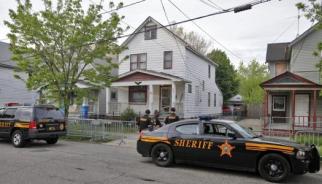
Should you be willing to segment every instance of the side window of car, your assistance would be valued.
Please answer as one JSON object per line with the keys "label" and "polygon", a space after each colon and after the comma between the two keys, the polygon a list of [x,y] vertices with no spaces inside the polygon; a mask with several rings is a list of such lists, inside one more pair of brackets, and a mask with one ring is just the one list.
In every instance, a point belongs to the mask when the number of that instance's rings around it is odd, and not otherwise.
{"label": "side window of car", "polygon": [[203,125],[204,129],[204,134],[212,135],[216,136],[229,137],[235,137],[235,133],[225,126],[220,124],[206,123]]}
{"label": "side window of car", "polygon": [[0,118],[3,118],[4,109],[0,109]]}
{"label": "side window of car", "polygon": [[23,122],[27,122],[31,121],[32,113],[32,109],[30,108],[24,108],[17,110],[15,116],[16,119]]}
{"label": "side window of car", "polygon": [[195,135],[199,134],[199,126],[196,122],[195,124],[190,124],[180,125],[176,127],[176,132],[179,132],[181,134],[191,135]]}
{"label": "side window of car", "polygon": [[6,109],[3,115],[3,118],[15,118],[15,113],[17,109],[15,108],[10,108]]}

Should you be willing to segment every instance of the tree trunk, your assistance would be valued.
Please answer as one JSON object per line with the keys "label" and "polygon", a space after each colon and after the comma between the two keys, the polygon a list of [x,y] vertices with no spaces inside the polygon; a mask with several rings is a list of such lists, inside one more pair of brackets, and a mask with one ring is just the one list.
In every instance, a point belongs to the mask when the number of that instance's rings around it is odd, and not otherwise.
{"label": "tree trunk", "polygon": [[65,94],[64,101],[64,112],[65,118],[68,118],[69,113],[69,109],[70,101],[67,94],[66,96]]}

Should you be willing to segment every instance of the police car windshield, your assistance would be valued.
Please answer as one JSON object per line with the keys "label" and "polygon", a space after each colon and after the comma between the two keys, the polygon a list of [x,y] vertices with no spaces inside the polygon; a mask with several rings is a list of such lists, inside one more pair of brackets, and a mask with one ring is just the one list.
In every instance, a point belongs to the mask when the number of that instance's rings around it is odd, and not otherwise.
{"label": "police car windshield", "polygon": [[245,138],[253,138],[257,136],[252,132],[252,131],[241,126],[235,123],[232,123],[231,126]]}

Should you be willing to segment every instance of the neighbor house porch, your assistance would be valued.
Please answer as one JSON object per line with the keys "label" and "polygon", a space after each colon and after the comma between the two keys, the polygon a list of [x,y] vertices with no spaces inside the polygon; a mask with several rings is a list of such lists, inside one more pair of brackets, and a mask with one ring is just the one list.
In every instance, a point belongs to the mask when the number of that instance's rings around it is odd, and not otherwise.
{"label": "neighbor house porch", "polygon": [[171,107],[175,107],[179,116],[183,117],[184,107],[183,103],[184,99],[185,85],[188,81],[186,81],[181,78],[167,74],[153,71],[140,70],[136,70],[124,74],[119,76],[117,80],[112,83],[111,88],[108,88],[106,92],[107,96],[107,111],[109,115],[118,116],[128,108],[132,108],[136,113],[141,115],[144,114],[145,110],[148,109],[151,111],[151,115],[156,110],[160,111],[161,115],[169,113]]}

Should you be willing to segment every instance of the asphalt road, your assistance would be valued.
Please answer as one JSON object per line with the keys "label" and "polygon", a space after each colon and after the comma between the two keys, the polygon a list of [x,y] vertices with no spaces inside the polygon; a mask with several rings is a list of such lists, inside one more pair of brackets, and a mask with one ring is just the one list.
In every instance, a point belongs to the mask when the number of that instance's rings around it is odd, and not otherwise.
{"label": "asphalt road", "polygon": [[[97,144],[70,142],[61,141],[56,145],[49,145],[39,142],[33,144],[25,148],[20,149],[14,148],[7,141],[0,141],[0,184],[71,184],[75,183],[80,184],[101,184],[105,183],[112,184],[124,184],[128,183],[135,184],[153,183],[174,184],[198,184],[202,183],[221,184],[227,183],[231,184],[236,183],[248,184],[253,183],[268,183],[256,174],[252,173],[224,170],[179,164],[169,168],[163,168],[155,166],[149,158],[144,158],[137,154],[134,148]],[[322,174],[308,174],[301,176],[291,176],[287,183],[307,183],[311,184],[316,183],[322,183]]]}

